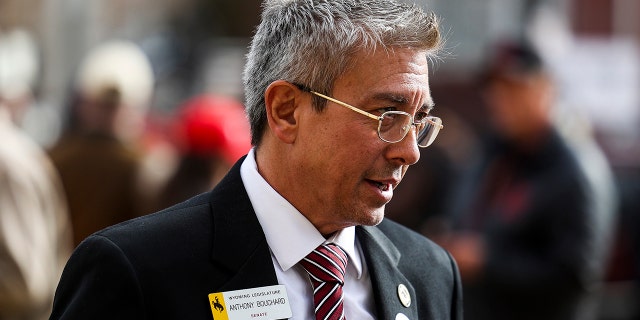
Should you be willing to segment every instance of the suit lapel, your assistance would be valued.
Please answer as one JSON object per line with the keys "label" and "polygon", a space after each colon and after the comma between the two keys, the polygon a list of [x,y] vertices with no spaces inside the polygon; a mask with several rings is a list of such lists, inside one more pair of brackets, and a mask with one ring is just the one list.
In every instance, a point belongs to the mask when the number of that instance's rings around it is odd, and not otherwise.
{"label": "suit lapel", "polygon": [[240,165],[244,160],[244,158],[237,162],[230,172],[218,185],[212,192],[211,205],[214,223],[214,233],[212,257],[213,262],[219,272],[226,274],[227,279],[217,291],[229,291],[277,284],[277,280],[266,238],[257,218],[240,177]]}
{"label": "suit lapel", "polygon": [[[399,270],[398,265],[401,255],[399,251],[391,241],[376,227],[357,227],[357,235],[362,247],[372,283],[377,309],[377,317],[380,319],[395,319],[398,313],[402,313],[410,319],[418,319],[415,291],[411,284]],[[407,307],[403,305],[399,295],[399,288],[402,284],[406,288],[411,300],[411,304]]]}

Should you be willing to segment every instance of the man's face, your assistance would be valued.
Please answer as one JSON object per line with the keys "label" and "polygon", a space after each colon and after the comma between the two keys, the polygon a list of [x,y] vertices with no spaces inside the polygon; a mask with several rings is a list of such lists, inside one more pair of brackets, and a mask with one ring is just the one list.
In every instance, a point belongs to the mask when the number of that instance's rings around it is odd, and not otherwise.
{"label": "man's face", "polygon": [[[376,225],[383,219],[385,204],[391,200],[395,186],[400,182],[409,165],[418,161],[419,155],[414,129],[410,131],[402,141],[392,144],[380,140],[377,134],[378,121],[332,102],[327,101],[326,109],[321,113],[314,112],[311,107],[311,94],[301,117],[299,135],[294,144],[294,168],[296,179],[292,183],[298,190],[294,204],[324,235],[352,225]],[[425,52],[397,48],[393,50],[358,55],[349,69],[335,81],[333,92],[326,93],[334,98],[376,115],[391,110],[401,110],[413,115],[418,111],[426,112],[433,103],[428,86],[428,64]]]}

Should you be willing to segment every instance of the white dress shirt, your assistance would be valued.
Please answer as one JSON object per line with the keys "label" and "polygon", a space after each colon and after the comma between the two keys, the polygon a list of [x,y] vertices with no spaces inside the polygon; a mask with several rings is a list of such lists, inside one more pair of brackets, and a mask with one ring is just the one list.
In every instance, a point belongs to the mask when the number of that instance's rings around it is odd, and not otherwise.
{"label": "white dress shirt", "polygon": [[288,298],[292,311],[292,319],[304,320],[315,319],[313,301],[313,290],[307,272],[297,263],[322,243],[335,243],[344,249],[349,257],[343,289],[344,295],[344,311],[347,319],[374,319],[374,310],[372,286],[360,245],[355,236],[355,227],[346,228],[336,233],[329,239],[325,239],[306,217],[270,186],[266,180],[259,174],[255,157],[255,149],[252,149],[241,166],[241,176],[247,192],[258,219],[265,234],[270,250],[278,282],[286,287]]}

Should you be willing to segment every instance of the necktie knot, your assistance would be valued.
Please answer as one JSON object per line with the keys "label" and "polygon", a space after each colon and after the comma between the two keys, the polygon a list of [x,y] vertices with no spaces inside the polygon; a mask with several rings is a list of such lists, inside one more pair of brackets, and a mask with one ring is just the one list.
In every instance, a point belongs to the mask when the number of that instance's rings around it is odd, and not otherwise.
{"label": "necktie knot", "polygon": [[300,263],[310,276],[311,283],[314,289],[314,300],[316,319],[330,320],[344,319],[344,314],[342,302],[343,298],[342,288],[347,262],[347,255],[342,248],[334,244],[323,244],[314,250],[303,259]]}
{"label": "necktie knot", "polygon": [[343,249],[334,244],[323,244],[314,250],[303,259],[300,263],[314,280],[321,282],[337,282],[343,285],[347,261],[347,256]]}

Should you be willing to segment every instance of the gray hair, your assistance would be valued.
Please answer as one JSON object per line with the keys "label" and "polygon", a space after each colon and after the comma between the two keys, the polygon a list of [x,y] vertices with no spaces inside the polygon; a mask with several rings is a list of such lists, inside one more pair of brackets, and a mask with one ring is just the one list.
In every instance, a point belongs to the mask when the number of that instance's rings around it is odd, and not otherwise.
{"label": "gray hair", "polygon": [[[425,12],[415,5],[410,5],[390,0],[266,0],[263,4],[262,22],[257,29],[248,54],[243,76],[247,111],[252,130],[252,144],[258,147],[267,124],[264,97],[265,90],[272,82],[280,79],[308,87],[320,92],[331,92],[334,81],[343,74],[355,54],[364,51],[374,52],[378,47],[386,50],[400,47],[424,50],[427,55],[435,55],[441,44],[441,39],[436,16],[430,12]],[[319,111],[323,110],[325,104],[324,100],[314,98],[314,108]]]}

